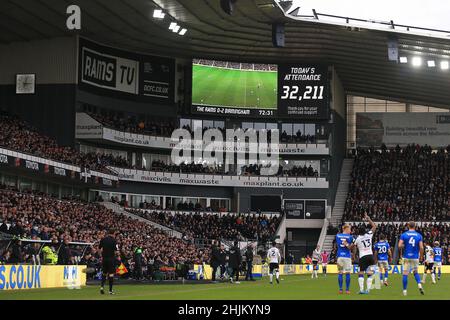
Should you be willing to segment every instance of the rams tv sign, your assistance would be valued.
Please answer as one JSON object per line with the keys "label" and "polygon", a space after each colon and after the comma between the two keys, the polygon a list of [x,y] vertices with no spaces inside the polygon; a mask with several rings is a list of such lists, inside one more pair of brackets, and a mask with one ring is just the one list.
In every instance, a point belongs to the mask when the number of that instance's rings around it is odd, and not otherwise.
{"label": "rams tv sign", "polygon": [[96,43],[80,38],[79,43],[79,87],[84,90],[90,91],[97,94],[123,98],[169,104],[174,102],[175,63],[174,59],[143,55],[124,51],[100,45]]}

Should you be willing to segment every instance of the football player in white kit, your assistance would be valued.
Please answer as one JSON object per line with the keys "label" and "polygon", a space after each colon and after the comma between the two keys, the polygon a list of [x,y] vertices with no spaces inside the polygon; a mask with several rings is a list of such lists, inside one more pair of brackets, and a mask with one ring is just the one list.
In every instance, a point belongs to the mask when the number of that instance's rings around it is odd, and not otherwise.
{"label": "football player in white kit", "polygon": [[321,252],[320,247],[318,244],[315,250],[314,250],[312,254],[312,258],[313,268],[311,278],[318,278],[319,263],[321,259]]}
{"label": "football player in white kit", "polygon": [[269,263],[269,272],[270,284],[274,283],[273,282],[273,274],[275,273],[277,282],[279,285],[279,264],[281,260],[281,256],[279,250],[276,246],[276,242],[274,240],[272,243],[272,247],[268,250],[267,255],[267,259]]}
{"label": "football player in white kit", "polygon": [[434,270],[434,251],[432,247],[427,243],[425,243],[425,253],[424,272],[422,280],[423,285],[426,281],[427,273],[430,272],[432,280],[432,283],[435,284],[436,282]]}
{"label": "football player in white kit", "polygon": [[[355,241],[355,244],[358,249],[359,257],[359,276],[358,280],[360,288],[359,294],[368,294],[371,289],[373,280],[373,269],[375,262],[372,249],[373,245],[373,234],[376,229],[376,225],[365,212],[364,219],[368,221],[371,227],[371,228],[368,232],[365,224],[359,228],[358,232],[359,234]],[[367,290],[364,290],[364,273],[367,273]]]}

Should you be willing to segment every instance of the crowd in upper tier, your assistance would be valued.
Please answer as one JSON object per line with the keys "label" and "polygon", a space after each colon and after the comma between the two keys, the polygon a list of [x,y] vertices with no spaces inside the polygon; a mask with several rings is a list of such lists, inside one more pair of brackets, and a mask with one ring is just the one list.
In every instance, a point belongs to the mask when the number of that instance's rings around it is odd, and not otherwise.
{"label": "crowd in upper tier", "polygon": [[133,209],[126,209],[129,211],[144,218],[177,230],[185,234],[190,238],[215,239],[237,240],[256,239],[263,241],[271,241],[276,232],[281,218],[277,216],[268,217],[264,215],[250,214],[245,215],[237,214],[217,214],[196,212],[188,214],[178,213],[172,213],[165,211],[156,211]]}
{"label": "crowd in upper tier", "polygon": [[111,172],[105,166],[111,162],[125,164],[125,159],[114,157],[108,155],[92,153],[83,154],[70,147],[59,146],[55,140],[38,132],[38,131],[27,123],[14,116],[4,114],[0,114],[0,147],[15,150],[36,156],[82,167],[93,170],[109,173]]}
{"label": "crowd in upper tier", "polygon": [[[131,260],[136,246],[143,248],[143,258],[145,262],[150,260],[159,264],[188,263],[200,263],[208,260],[208,252],[199,249],[185,240],[172,237],[166,233],[144,222],[117,214],[101,205],[74,200],[58,200],[42,193],[28,192],[23,192],[0,186],[0,234],[7,234],[23,238],[38,240],[49,240],[53,243],[47,245],[53,250],[65,243],[74,242],[96,243],[81,257],[83,262],[90,264],[100,259],[96,248],[99,241],[109,229],[117,230],[117,240],[120,251],[121,261]],[[31,262],[36,253],[34,248],[23,244],[16,244],[0,253],[0,263],[12,263]],[[58,258],[60,264],[72,264],[77,262],[73,259],[81,253],[75,248],[66,247]],[[44,258],[40,261],[44,262]]]}
{"label": "crowd in upper tier", "polygon": [[115,113],[110,114],[87,112],[92,117],[105,126],[110,127],[119,131],[157,136],[170,137],[176,128],[175,123],[169,119],[152,117],[152,120],[145,119],[132,116],[122,115]]}
{"label": "crowd in upper tier", "polygon": [[[319,172],[310,165],[307,167],[306,165],[302,166],[301,165],[297,166],[295,165],[289,168],[284,168],[283,166],[279,165],[277,170],[275,172],[275,176],[296,177],[319,177]],[[252,164],[247,166],[248,165],[242,167],[242,175],[251,176],[261,176],[261,171],[265,166],[267,169],[267,166]]]}
{"label": "crowd in upper tier", "polygon": [[384,145],[381,150],[369,149],[357,149],[348,195],[345,206],[344,221],[360,221],[363,214],[367,212],[374,221],[450,221],[450,146],[434,151],[428,146],[421,146],[412,145],[402,148],[398,147],[388,150]]}

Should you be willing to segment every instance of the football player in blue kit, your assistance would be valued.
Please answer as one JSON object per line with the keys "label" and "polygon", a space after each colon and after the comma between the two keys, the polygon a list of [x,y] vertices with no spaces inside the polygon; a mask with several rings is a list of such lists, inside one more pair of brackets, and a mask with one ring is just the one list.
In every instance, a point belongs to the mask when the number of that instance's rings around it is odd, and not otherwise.
{"label": "football player in blue kit", "polygon": [[438,269],[437,279],[440,280],[441,278],[442,257],[442,248],[440,248],[440,245],[438,241],[435,241],[433,250],[434,252],[434,271],[432,272],[436,273],[436,269]]}
{"label": "football player in blue kit", "polygon": [[422,288],[421,278],[418,272],[418,268],[420,260],[423,256],[424,250],[423,240],[422,235],[415,230],[416,225],[414,221],[410,221],[407,225],[409,230],[405,232],[401,235],[398,245],[400,252],[400,257],[403,257],[403,295],[407,296],[408,276],[412,270],[415,279],[418,285],[419,290],[422,295],[424,295],[423,286]]}
{"label": "football player in blue kit", "polygon": [[391,260],[392,255],[390,246],[384,234],[382,234],[379,241],[374,246],[376,254],[378,267],[380,272],[380,281],[386,286],[388,286],[389,264],[390,259]]}
{"label": "football player in blue kit", "polygon": [[354,246],[354,239],[351,233],[351,229],[350,225],[346,224],[342,227],[343,232],[336,235],[337,254],[336,255],[337,259],[338,275],[339,295],[343,293],[343,275],[345,272],[346,278],[346,294],[350,294],[350,284],[352,268],[353,268],[352,261],[352,250]]}

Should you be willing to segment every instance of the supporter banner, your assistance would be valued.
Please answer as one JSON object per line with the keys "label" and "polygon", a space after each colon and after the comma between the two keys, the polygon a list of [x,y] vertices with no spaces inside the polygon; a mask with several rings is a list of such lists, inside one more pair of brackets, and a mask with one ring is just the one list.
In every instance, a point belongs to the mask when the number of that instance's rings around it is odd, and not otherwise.
{"label": "supporter banner", "polygon": [[357,146],[364,147],[368,147],[373,146],[378,147],[383,143],[390,146],[413,144],[423,145],[427,144],[433,147],[443,147],[448,145],[450,140],[450,113],[356,113],[356,136]]}
{"label": "supporter banner", "polygon": [[106,174],[94,171],[83,170],[79,167],[50,160],[29,155],[5,149],[0,148],[0,166],[4,165],[15,168],[19,168],[29,170],[49,176],[66,178],[70,179],[83,180],[87,183],[96,184],[100,184],[106,186],[116,186],[118,181],[116,176]]}
{"label": "supporter banner", "polygon": [[129,52],[105,46],[80,38],[79,43],[79,87],[85,89],[92,90],[97,93],[110,95],[111,90],[129,98],[168,104],[174,103],[175,71],[175,60],[173,59],[146,55]]}
{"label": "supporter banner", "polygon": [[217,175],[187,174],[175,173],[157,172],[110,167],[110,169],[117,173],[120,180],[151,183],[188,185],[205,186],[239,187],[262,188],[296,188],[300,189],[305,188],[328,188],[328,181],[324,178],[290,178],[284,177],[280,178],[276,177],[258,177]]}
{"label": "supporter banner", "polygon": [[[280,265],[279,268],[280,275],[292,275],[311,274],[313,267],[312,265]],[[197,275],[197,279],[202,278],[199,276],[203,275],[203,278],[209,280],[212,276],[212,268],[208,265],[194,265],[194,271]],[[253,265],[252,274],[256,278],[269,275],[269,266],[266,264],[262,265]],[[402,274],[403,270],[403,265],[390,265],[388,270],[389,274]],[[327,265],[327,274],[337,274],[338,272],[337,265]],[[445,264],[442,268],[442,273],[450,273],[450,266]],[[353,265],[352,273],[355,274],[359,272],[358,265]],[[424,270],[424,265],[419,266],[419,273],[422,274]],[[318,270],[319,274],[323,272],[322,264],[320,265]]]}
{"label": "supporter banner", "polygon": [[329,119],[329,87],[328,66],[320,65],[290,64],[288,65],[278,65],[278,115],[283,117],[294,117],[299,119],[308,120],[322,119],[325,120]]}
{"label": "supporter banner", "polygon": [[31,289],[54,288],[65,287],[72,288],[86,285],[86,273],[82,272],[87,266],[65,266],[29,265],[0,265],[0,290],[20,290]]}

